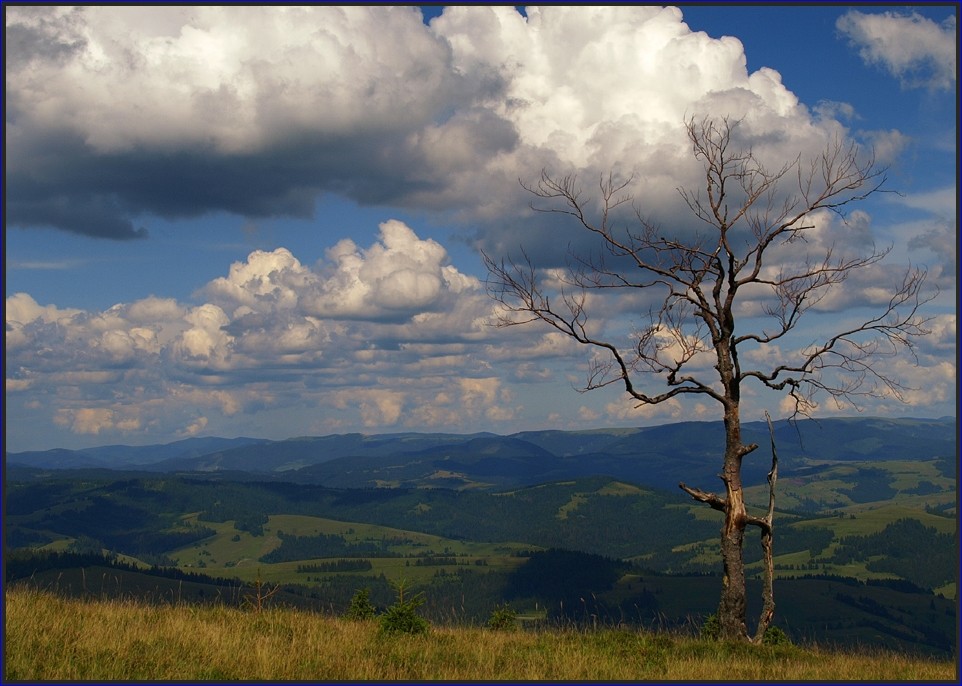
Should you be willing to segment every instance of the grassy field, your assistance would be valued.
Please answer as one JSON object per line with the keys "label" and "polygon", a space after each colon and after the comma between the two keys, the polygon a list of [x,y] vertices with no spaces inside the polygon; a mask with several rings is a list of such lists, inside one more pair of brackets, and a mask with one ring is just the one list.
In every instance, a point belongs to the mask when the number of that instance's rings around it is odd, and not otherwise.
{"label": "grassy field", "polygon": [[[524,559],[511,554],[519,549],[531,549],[535,546],[507,543],[485,543],[450,539],[434,535],[357,522],[349,522],[310,516],[281,514],[270,516],[261,536],[253,536],[249,533],[236,530],[232,521],[222,523],[198,522],[216,531],[214,536],[169,553],[180,568],[211,575],[252,581],[259,576],[272,583],[305,583],[305,575],[296,572],[299,566],[325,561],[319,558],[269,564],[259,561],[260,557],[278,547],[281,542],[277,532],[298,536],[325,535],[341,535],[350,543],[382,539],[397,541],[389,547],[392,552],[402,556],[430,553],[437,555],[457,557],[460,562],[470,564],[475,560],[484,560],[486,570],[510,570],[523,563]],[[428,580],[441,566],[423,567],[411,566],[408,557],[371,557],[365,558],[374,565],[367,575],[376,576],[383,574],[391,578],[404,576],[416,582]],[[197,523],[196,514],[185,518],[186,522]]]}
{"label": "grassy field", "polygon": [[617,629],[520,631],[432,627],[425,635],[384,635],[375,621],[352,621],[288,609],[269,609],[259,612],[216,606],[148,606],[129,601],[83,601],[11,586],[5,591],[5,681],[70,680],[215,680],[219,681],[456,680],[682,680],[769,681],[776,680],[957,682],[956,665],[950,661],[908,657],[894,653],[844,653],[813,648],[733,645],[655,633]]}
{"label": "grassy field", "polygon": [[[801,478],[786,476],[779,479],[777,486],[777,508],[792,510],[799,508],[805,500],[820,503],[824,509],[834,509],[849,514],[870,511],[896,497],[900,503],[915,511],[924,509],[926,505],[942,505],[955,502],[956,483],[954,477],[941,474],[935,461],[895,460],[837,463],[807,460],[805,464],[821,468],[816,478],[806,476]],[[850,491],[860,478],[860,470],[886,474],[885,480],[894,490],[889,494],[857,503],[851,498]],[[746,502],[751,506],[765,509],[768,499],[768,483],[746,484],[745,494]],[[936,486],[940,491],[919,495],[912,495],[912,489],[917,489],[923,481]]]}

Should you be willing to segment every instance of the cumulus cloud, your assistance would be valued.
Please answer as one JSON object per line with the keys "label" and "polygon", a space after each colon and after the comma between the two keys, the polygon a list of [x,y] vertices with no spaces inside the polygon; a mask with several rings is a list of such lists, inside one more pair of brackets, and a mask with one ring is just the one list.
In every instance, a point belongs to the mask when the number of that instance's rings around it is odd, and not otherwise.
{"label": "cumulus cloud", "polygon": [[[431,26],[451,42],[455,66],[466,72],[493,69],[504,86],[504,96],[488,105],[519,132],[519,146],[486,165],[486,179],[508,178],[510,182],[487,195],[511,200],[512,207],[523,208],[532,200],[511,183],[518,177],[531,181],[543,167],[558,175],[576,172],[590,195],[600,176],[613,169],[621,178],[635,178],[630,188],[641,210],[658,221],[674,219],[686,211],[675,189],[696,183],[698,171],[684,127],[685,118],[712,115],[742,119],[738,144],[752,146],[757,155],[774,166],[801,153],[821,152],[828,137],[846,132],[836,120],[828,116],[814,117],[782,83],[780,75],[768,67],[749,74],[741,42],[731,37],[714,38],[688,29],[678,8],[636,7],[530,8],[525,22],[509,7],[475,8],[448,8]],[[479,238],[480,246],[494,255],[517,254],[522,243],[539,263],[559,263],[568,248],[582,249],[583,234],[556,217],[515,212],[514,217],[495,216]],[[471,174],[464,186],[479,185]],[[494,181],[484,180],[479,187],[489,189]]]}
{"label": "cumulus cloud", "polygon": [[8,326],[22,327],[27,324],[38,321],[46,323],[55,323],[70,320],[83,312],[77,309],[61,309],[53,305],[41,306],[27,293],[17,293],[6,298],[6,303],[5,313]]}
{"label": "cumulus cloud", "polygon": [[127,433],[139,430],[142,426],[139,418],[131,416],[127,413],[109,408],[97,408],[86,407],[74,409],[60,409],[54,417],[54,423],[63,426],[68,426],[73,433],[97,435],[103,432],[118,431]]}
{"label": "cumulus cloud", "polygon": [[[32,397],[44,397],[55,425],[78,435],[137,432],[161,426],[184,437],[207,431],[225,418],[312,404],[352,418],[355,426],[386,427],[421,419],[440,424],[487,420],[498,422],[510,419],[510,392],[501,386],[483,355],[499,332],[487,324],[493,305],[477,279],[457,270],[439,242],[421,239],[405,224],[393,220],[382,223],[377,241],[365,248],[348,241],[337,242],[317,265],[307,267],[288,250],[254,251],[197,292],[200,303],[188,304],[154,296],[95,312],[39,304],[24,292],[6,298],[7,390]],[[538,335],[532,332],[506,339],[525,342]]]}
{"label": "cumulus cloud", "polygon": [[836,23],[837,29],[848,38],[866,63],[881,66],[898,79],[905,87],[925,87],[948,90],[956,83],[957,50],[958,44],[956,19],[954,15],[939,24],[914,12],[910,14],[890,11],[879,13],[868,13],[852,10],[841,16]]}
{"label": "cumulus cloud", "polygon": [[338,189],[360,199],[379,200],[423,187],[425,180],[396,174],[396,165],[408,158],[401,150],[404,136],[436,118],[449,103],[452,79],[445,44],[425,28],[415,7],[140,7],[21,7],[7,14],[7,32],[20,48],[7,63],[8,146],[10,211],[9,221],[17,225],[47,225],[95,236],[133,239],[147,234],[135,217],[146,212],[174,218],[223,209],[248,216],[309,215],[318,192]]}
{"label": "cumulus cloud", "polygon": [[[824,149],[826,141],[856,138],[873,146],[880,160],[891,161],[909,144],[900,131],[849,131],[858,115],[843,103],[823,103],[810,111],[769,67],[749,72],[741,42],[690,30],[680,9],[648,6],[529,8],[524,15],[511,6],[450,6],[426,26],[417,7],[71,7],[8,7],[6,94],[7,223],[19,227],[49,226],[89,236],[117,239],[145,238],[153,217],[179,218],[221,211],[243,216],[237,223],[254,232],[263,217],[312,215],[318,196],[330,192],[362,204],[392,205],[433,212],[478,233],[465,239],[494,256],[514,254],[524,244],[539,266],[558,267],[569,250],[581,250],[584,232],[528,207],[531,197],[518,183],[546,170],[577,174],[587,193],[608,170],[630,179],[641,212],[666,225],[686,211],[675,189],[695,183],[698,172],[683,120],[708,115],[742,118],[735,138],[772,166]],[[445,247],[388,218],[368,246],[333,234],[323,259],[308,264],[284,247],[252,251],[197,291],[188,303],[157,295],[93,312],[39,303],[25,292],[6,298],[7,390],[63,430],[91,436],[143,432],[189,435],[220,431],[229,417],[240,427],[298,412],[304,426],[347,427],[423,426],[488,428],[516,419],[534,398],[516,392],[526,384],[564,385],[564,373],[579,374],[588,350],[559,333],[536,327],[494,328],[498,312],[479,280],[453,265]],[[872,245],[874,229],[868,214],[854,211],[843,224],[835,215],[815,215],[809,248],[856,250]],[[920,64],[941,79],[943,58],[903,57],[855,12],[846,14],[850,36],[907,79],[921,78]],[[649,311],[653,295],[615,294],[592,303],[591,329],[632,340],[624,316]],[[880,299],[890,275],[877,270],[819,305],[825,313]],[[928,224],[905,230],[909,249],[947,255],[952,227]],[[937,207],[946,219],[955,216],[954,187],[931,196],[907,196],[906,205]],[[668,406],[651,415],[584,408],[583,422],[672,416]],[[932,27],[910,17],[913,51]],[[931,34],[930,47],[941,46],[953,23]],[[20,268],[61,267],[62,263],[22,262]],[[792,249],[778,259],[782,266],[804,254]],[[336,225],[318,222],[318,232],[335,234]]]}
{"label": "cumulus cloud", "polygon": [[897,130],[889,130],[887,131],[870,131],[862,132],[862,137],[871,150],[876,162],[881,165],[892,165],[901,155],[908,146],[910,141],[908,137]]}
{"label": "cumulus cloud", "polygon": [[404,316],[438,309],[444,296],[456,296],[465,289],[477,289],[479,283],[475,278],[461,274],[447,263],[447,251],[434,240],[421,240],[403,222],[393,220],[380,224],[379,242],[364,251],[346,238],[329,250],[327,256],[330,262],[323,284],[306,304],[307,309],[319,316],[356,317],[368,318]]}
{"label": "cumulus cloud", "polygon": [[202,294],[225,309],[240,326],[265,322],[265,315],[275,316],[283,312],[314,318],[300,323],[301,334],[313,339],[322,334],[321,319],[405,321],[416,315],[424,316],[436,311],[449,309],[460,295],[478,291],[481,282],[450,265],[447,252],[437,241],[420,239],[404,222],[390,220],[381,224],[378,241],[366,248],[359,247],[351,239],[343,239],[327,251],[326,258],[315,270],[305,266],[285,248],[250,253],[246,261],[232,264],[228,275],[214,280],[203,289]]}
{"label": "cumulus cloud", "polygon": [[[9,7],[6,36],[16,47],[7,63],[7,221],[14,226],[49,226],[93,236],[128,239],[147,236],[150,215],[175,218],[225,210],[252,219],[277,215],[310,216],[319,193],[334,192],[364,203],[387,203],[439,210],[490,223],[487,246],[513,248],[523,227],[528,242],[557,252],[559,230],[525,218],[521,228],[516,222],[528,200],[516,181],[545,169],[582,171],[587,179],[612,168],[637,176],[639,192],[654,213],[671,211],[677,201],[673,188],[690,180],[693,168],[682,120],[707,114],[743,117],[746,140],[761,154],[791,158],[842,129],[831,116],[813,117],[770,68],[748,73],[743,46],[733,37],[714,38],[687,28],[680,9],[639,6],[530,8],[524,16],[510,6],[451,6],[426,26],[417,7],[54,7]],[[438,290],[437,275],[399,271],[383,283],[382,306],[389,307],[391,292],[429,301]]]}
{"label": "cumulus cloud", "polygon": [[364,427],[390,427],[396,425],[400,419],[405,405],[405,394],[401,392],[383,389],[350,389],[336,392],[334,400],[334,405],[337,409],[358,408]]}
{"label": "cumulus cloud", "polygon": [[204,416],[200,416],[181,431],[180,435],[184,437],[189,437],[194,436],[202,432],[207,427],[208,419]]}
{"label": "cumulus cloud", "polygon": [[[520,418],[539,415],[556,425],[564,401],[553,394],[554,383],[567,394],[584,379],[564,377],[582,371],[589,351],[561,334],[536,327],[495,328],[491,302],[478,281],[457,270],[438,243],[421,239],[404,224],[386,222],[378,239],[368,247],[336,243],[324,260],[308,268],[288,250],[255,251],[196,293],[201,302],[189,303],[153,296],[95,312],[39,304],[26,293],[6,297],[7,398],[24,411],[42,415],[59,430],[104,441],[105,437],[222,434],[232,425],[236,434],[269,433],[275,419],[298,417],[302,426],[325,430],[382,430],[402,426],[414,429],[477,430],[516,426]],[[566,428],[603,423],[637,423],[714,416],[705,404],[675,403],[640,410],[624,396],[570,411]],[[955,346],[955,317],[943,316],[932,322],[933,334],[919,346],[919,368],[899,367],[899,372],[931,389],[930,401],[949,397],[952,380],[945,376],[945,360]],[[390,277],[389,263],[409,271],[436,275],[441,285],[437,297],[422,298],[416,288],[386,303],[371,295]],[[870,277],[845,286],[844,302],[826,302],[825,308],[842,308],[887,295]],[[783,349],[769,346],[743,352],[745,364],[769,365],[783,358]],[[316,302],[324,293],[336,293],[349,304],[319,315]],[[676,354],[684,333],[664,330],[659,340],[666,354]],[[408,310],[402,318],[392,306],[403,301]],[[926,396],[912,392],[909,401],[922,405]],[[639,382],[660,387],[664,380],[647,378]],[[707,370],[711,361],[694,360],[693,365]]]}
{"label": "cumulus cloud", "polygon": [[189,328],[182,332],[171,346],[171,355],[182,364],[192,366],[197,365],[205,369],[228,369],[231,362],[231,354],[234,338],[223,329],[231,321],[220,307],[210,304],[205,304],[189,310],[184,319]]}

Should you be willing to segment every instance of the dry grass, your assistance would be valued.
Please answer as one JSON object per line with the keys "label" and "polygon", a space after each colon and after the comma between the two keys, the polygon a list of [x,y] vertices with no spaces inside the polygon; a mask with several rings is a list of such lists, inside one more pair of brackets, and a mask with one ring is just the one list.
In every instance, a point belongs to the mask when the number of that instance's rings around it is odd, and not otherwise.
{"label": "dry grass", "polygon": [[387,636],[380,633],[376,622],[356,622],[286,609],[271,609],[258,613],[231,608],[190,606],[156,607],[129,601],[86,602],[23,588],[6,589],[5,680],[214,680],[218,681],[455,680],[683,680],[768,681],[772,680],[857,681],[958,681],[955,663],[886,653],[858,655],[794,647],[757,647],[723,644],[628,630],[520,632],[499,632],[478,628],[432,628],[425,636]]}

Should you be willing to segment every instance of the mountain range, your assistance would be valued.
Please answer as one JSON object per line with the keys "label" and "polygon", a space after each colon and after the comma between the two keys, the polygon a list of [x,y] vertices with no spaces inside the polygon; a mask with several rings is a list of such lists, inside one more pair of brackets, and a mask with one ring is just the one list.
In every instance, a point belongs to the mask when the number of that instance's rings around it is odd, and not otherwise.
{"label": "mountain range", "polygon": [[[278,480],[346,488],[395,487],[430,487],[493,490],[603,474],[656,488],[675,488],[680,480],[714,487],[725,441],[722,422],[681,422],[650,427],[567,431],[526,431],[504,436],[491,433],[459,434],[440,433],[340,434],[275,441],[252,438],[194,438],[161,445],[137,446],[114,445],[78,450],[63,449],[5,454],[7,465],[45,470],[68,469],[102,469],[159,472],[249,473],[263,480]],[[889,419],[857,417],[775,422],[775,439],[782,477],[793,477],[847,463],[900,460],[945,462],[943,471],[953,473],[958,440],[955,419]],[[770,435],[765,421],[743,423],[743,439],[761,446],[745,459],[743,473],[746,483],[763,482],[771,463]]]}
{"label": "mountain range", "polygon": [[[345,434],[272,441],[252,438],[196,438],[163,445],[127,446],[6,454],[4,506],[5,560],[20,559],[23,566],[6,564],[7,576],[64,592],[87,593],[87,578],[116,579],[116,591],[150,598],[181,597],[182,585],[198,581],[194,603],[219,597],[221,584],[258,583],[262,578],[319,607],[346,608],[357,589],[370,587],[374,596],[391,597],[390,580],[402,577],[417,583],[439,618],[457,605],[471,621],[480,621],[507,599],[529,614],[557,608],[557,621],[577,621],[586,598],[598,603],[598,617],[682,627],[718,602],[718,515],[678,490],[678,482],[716,489],[725,433],[721,422],[683,422],[656,427],[461,435],[445,433]],[[885,419],[856,417],[774,424],[779,467],[775,556],[781,627],[796,638],[939,653],[955,650],[958,565],[957,508],[957,431],[954,419]],[[760,446],[744,460],[745,497],[753,512],[763,512],[769,501],[770,436],[766,422],[744,424],[743,438]],[[580,569],[600,565],[618,567],[611,587],[578,582]],[[744,550],[751,585],[763,564],[756,537]],[[168,585],[143,570],[151,565],[167,574],[211,574],[210,579],[172,578]],[[553,577],[537,565],[540,554],[569,556],[570,567],[547,566]],[[526,572],[536,583],[519,592],[515,573]],[[102,568],[103,556],[136,569]]]}

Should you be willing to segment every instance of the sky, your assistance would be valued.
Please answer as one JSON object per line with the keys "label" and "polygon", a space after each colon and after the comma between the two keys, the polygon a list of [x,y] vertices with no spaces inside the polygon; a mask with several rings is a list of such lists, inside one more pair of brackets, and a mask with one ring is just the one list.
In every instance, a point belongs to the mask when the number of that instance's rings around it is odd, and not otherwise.
{"label": "sky", "polygon": [[[831,139],[855,143],[888,168],[886,189],[838,216],[814,216],[820,244],[891,247],[888,258],[810,312],[799,337],[751,351],[760,365],[866,316],[908,265],[925,267],[929,334],[915,352],[881,362],[910,388],[903,398],[866,398],[855,408],[820,399],[813,416],[954,417],[956,409],[957,6],[821,6],[426,7],[406,6],[62,7],[5,5],[5,441],[8,452],[114,444],[159,444],[196,436],[288,437],[348,433],[569,430],[721,419],[720,406],[704,399],[639,408],[614,386],[582,393],[591,352],[541,325],[497,327],[499,309],[486,290],[482,251],[497,258],[527,253],[548,278],[590,243],[584,231],[557,215],[534,212],[523,185],[542,173],[576,174],[589,190],[608,171],[627,179],[639,211],[672,232],[692,227],[676,189],[702,185],[684,126],[691,116],[737,119],[756,152],[773,164],[816,156]],[[591,325],[626,346],[645,313],[636,300],[597,298]],[[784,397],[745,383],[742,420],[786,416]],[[748,302],[738,326],[762,326]],[[662,378],[644,378],[644,389],[665,390]]]}

